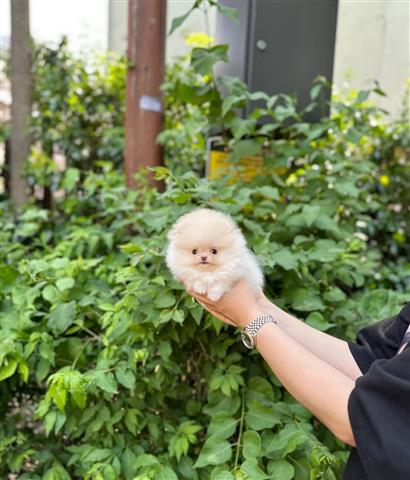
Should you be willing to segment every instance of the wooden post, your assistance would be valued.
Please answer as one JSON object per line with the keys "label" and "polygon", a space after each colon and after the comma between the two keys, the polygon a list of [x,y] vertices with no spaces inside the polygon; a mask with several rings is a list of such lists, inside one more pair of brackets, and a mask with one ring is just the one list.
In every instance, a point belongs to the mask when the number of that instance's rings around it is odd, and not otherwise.
{"label": "wooden post", "polygon": [[10,183],[11,197],[16,211],[27,199],[27,185],[22,173],[24,163],[29,155],[30,143],[28,128],[28,124],[31,112],[32,90],[30,51],[29,10],[29,0],[10,0],[11,8],[11,79],[12,101],[11,115],[12,121],[10,148]]}
{"label": "wooden post", "polygon": [[135,182],[134,175],[141,167],[162,165],[162,154],[160,146],[156,142],[156,138],[162,127],[162,111],[160,97],[160,86],[163,80],[164,73],[166,14],[166,0],[129,0],[128,7],[128,60],[129,64],[127,76],[126,100],[125,139],[125,169],[127,186],[135,189]]}

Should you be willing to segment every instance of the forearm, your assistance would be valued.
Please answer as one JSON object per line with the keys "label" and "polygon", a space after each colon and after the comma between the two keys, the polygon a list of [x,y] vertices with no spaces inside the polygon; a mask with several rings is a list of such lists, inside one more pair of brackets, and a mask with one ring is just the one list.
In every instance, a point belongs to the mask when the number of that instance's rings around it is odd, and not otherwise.
{"label": "forearm", "polygon": [[349,396],[355,385],[353,380],[325,361],[319,358],[276,325],[267,322],[260,330],[257,336],[256,343],[257,348],[274,373],[290,393],[319,419],[340,439],[351,446],[355,446],[347,408]]}
{"label": "forearm", "polygon": [[353,357],[349,349],[347,342],[320,331],[310,326],[287,313],[272,303],[265,299],[263,303],[263,308],[273,316],[281,329],[297,342],[319,358],[345,375],[354,380],[362,374]]}

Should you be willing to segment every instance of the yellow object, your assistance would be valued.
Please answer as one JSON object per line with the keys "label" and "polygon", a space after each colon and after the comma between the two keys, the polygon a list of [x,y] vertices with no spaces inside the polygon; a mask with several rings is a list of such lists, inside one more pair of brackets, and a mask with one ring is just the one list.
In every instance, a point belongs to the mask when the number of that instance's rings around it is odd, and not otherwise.
{"label": "yellow object", "polygon": [[230,154],[226,152],[211,150],[210,153],[208,173],[208,177],[211,179],[215,179],[227,174],[232,177],[231,182],[239,181],[243,181],[247,182],[252,180],[256,176],[266,173],[263,163],[263,157],[259,156],[250,156],[240,159],[239,162],[232,163],[227,160]]}
{"label": "yellow object", "polygon": [[389,176],[387,175],[381,175],[379,178],[379,182],[384,186],[388,186],[390,182]]}
{"label": "yellow object", "polygon": [[203,47],[203,48],[211,46],[215,43],[215,38],[204,33],[200,32],[194,32],[190,34],[189,34],[187,38],[185,40],[185,44],[189,46]]}

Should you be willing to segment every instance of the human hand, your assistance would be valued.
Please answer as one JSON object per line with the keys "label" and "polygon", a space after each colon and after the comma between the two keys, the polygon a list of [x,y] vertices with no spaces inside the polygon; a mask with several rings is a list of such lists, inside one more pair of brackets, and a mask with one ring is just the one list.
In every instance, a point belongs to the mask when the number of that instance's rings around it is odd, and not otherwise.
{"label": "human hand", "polygon": [[243,328],[255,318],[264,313],[264,310],[258,302],[258,298],[262,298],[263,293],[255,295],[251,287],[246,279],[241,279],[227,292],[217,301],[210,300],[206,295],[202,295],[188,289],[187,292],[195,298],[201,306],[202,306],[217,318],[228,324]]}

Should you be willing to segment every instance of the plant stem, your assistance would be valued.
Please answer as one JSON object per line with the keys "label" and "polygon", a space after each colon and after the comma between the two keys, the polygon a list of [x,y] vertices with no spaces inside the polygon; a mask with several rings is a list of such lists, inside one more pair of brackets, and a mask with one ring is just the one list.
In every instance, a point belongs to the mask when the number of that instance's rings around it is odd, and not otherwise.
{"label": "plant stem", "polygon": [[91,336],[90,338],[85,341],[82,345],[72,364],[72,369],[74,369],[78,360],[83,352],[85,348],[92,340]]}
{"label": "plant stem", "polygon": [[244,391],[242,391],[242,406],[240,422],[239,432],[237,444],[236,454],[235,458],[234,471],[236,471],[238,465],[239,457],[239,453],[241,445],[241,440],[243,429],[243,425],[245,409],[245,398]]}
{"label": "plant stem", "polygon": [[203,8],[206,34],[208,38],[208,47],[210,47],[211,46],[210,37],[209,15],[209,5],[205,4],[204,3]]}
{"label": "plant stem", "polygon": [[76,326],[83,330],[89,334],[96,340],[98,340],[101,344],[102,342],[101,337],[91,330],[86,327],[81,325],[77,323],[76,322]]}

